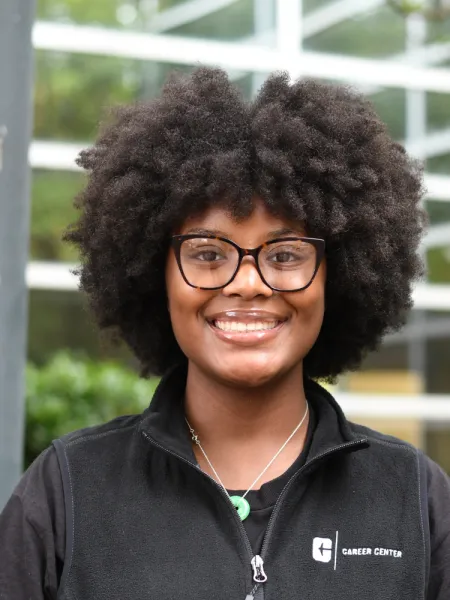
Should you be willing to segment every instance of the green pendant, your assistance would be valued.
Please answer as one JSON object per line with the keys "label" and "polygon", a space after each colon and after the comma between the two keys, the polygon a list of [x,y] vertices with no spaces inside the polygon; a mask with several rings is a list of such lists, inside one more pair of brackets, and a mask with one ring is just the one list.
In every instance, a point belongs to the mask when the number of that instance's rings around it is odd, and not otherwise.
{"label": "green pendant", "polygon": [[250,506],[248,502],[245,498],[238,496],[231,496],[230,499],[232,503],[237,510],[239,517],[243,521],[247,518],[250,512]]}

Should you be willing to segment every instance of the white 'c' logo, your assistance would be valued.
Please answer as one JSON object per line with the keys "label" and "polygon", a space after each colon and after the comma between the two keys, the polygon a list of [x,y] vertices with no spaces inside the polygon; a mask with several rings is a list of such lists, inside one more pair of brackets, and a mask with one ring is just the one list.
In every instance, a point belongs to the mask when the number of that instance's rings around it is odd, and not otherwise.
{"label": "white 'c' logo", "polygon": [[329,538],[325,538],[317,537],[313,539],[313,545],[312,552],[313,558],[317,561],[327,563],[331,561],[332,557],[333,541]]}

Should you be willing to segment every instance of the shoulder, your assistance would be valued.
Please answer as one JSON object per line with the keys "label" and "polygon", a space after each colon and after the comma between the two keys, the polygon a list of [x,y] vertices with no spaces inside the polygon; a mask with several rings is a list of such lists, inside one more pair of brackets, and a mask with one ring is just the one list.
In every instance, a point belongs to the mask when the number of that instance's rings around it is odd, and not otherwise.
{"label": "shoulder", "polygon": [[348,421],[349,425],[354,434],[367,438],[370,443],[373,444],[391,448],[392,452],[409,451],[419,456],[420,451],[417,447],[401,439],[381,432],[359,424]]}
{"label": "shoulder", "polygon": [[140,422],[142,415],[128,415],[120,416],[108,422],[98,425],[88,427],[77,430],[64,435],[54,442],[56,447],[61,446],[67,447],[100,439],[107,439],[116,436],[125,436],[131,433],[136,429]]}
{"label": "shoulder", "polygon": [[[429,457],[425,455],[425,460],[427,472],[428,486],[431,492],[436,491],[445,491],[450,495],[450,478],[444,470],[435,462]],[[448,507],[450,513],[450,503]]]}
{"label": "shoulder", "polygon": [[12,495],[19,500],[25,509],[35,509],[33,512],[40,508],[57,509],[58,502],[62,486],[59,462],[54,447],[50,446],[39,455],[28,468],[22,476]]}
{"label": "shoulder", "polygon": [[442,468],[427,456],[425,456],[429,512],[430,530],[432,541],[432,549],[446,542],[449,561],[450,559],[450,477],[446,474]]}
{"label": "shoulder", "polygon": [[[32,536],[36,536],[45,547],[52,546],[55,554],[61,558],[64,554],[65,520],[65,510],[63,486],[59,462],[55,449],[51,446],[39,455],[22,476],[4,509],[2,516],[3,523],[9,523],[11,535],[15,532],[17,539],[11,541],[14,545],[30,543]],[[0,523],[0,531],[2,528],[2,523]]]}
{"label": "shoulder", "polygon": [[0,563],[1,597],[19,599],[56,597],[56,591],[58,587],[60,566],[65,561],[65,510],[63,489],[58,460],[54,448],[48,447],[32,464],[23,475],[0,515]]}
{"label": "shoulder", "polygon": [[[354,423],[350,423],[352,430],[357,434],[366,436],[371,444],[378,444],[384,447],[384,453],[389,457],[396,458],[404,450],[414,453],[419,475],[420,495],[423,513],[428,515],[429,529],[432,555],[445,555],[447,563],[450,559],[450,477],[442,468],[420,449],[402,440]],[[449,590],[450,588],[450,575],[449,577]]]}

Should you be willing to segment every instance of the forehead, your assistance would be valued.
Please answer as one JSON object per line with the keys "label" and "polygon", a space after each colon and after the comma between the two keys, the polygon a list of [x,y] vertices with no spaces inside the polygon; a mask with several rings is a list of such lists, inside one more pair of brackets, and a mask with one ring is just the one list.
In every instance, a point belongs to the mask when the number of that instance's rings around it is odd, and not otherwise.
{"label": "forehead", "polygon": [[262,201],[257,201],[254,205],[253,211],[247,216],[237,219],[230,211],[223,207],[211,207],[201,214],[188,218],[183,224],[179,232],[183,234],[192,233],[209,232],[213,234],[231,239],[237,243],[246,247],[252,247],[263,243],[266,239],[284,235],[306,235],[304,223],[292,221],[281,216],[273,215]]}

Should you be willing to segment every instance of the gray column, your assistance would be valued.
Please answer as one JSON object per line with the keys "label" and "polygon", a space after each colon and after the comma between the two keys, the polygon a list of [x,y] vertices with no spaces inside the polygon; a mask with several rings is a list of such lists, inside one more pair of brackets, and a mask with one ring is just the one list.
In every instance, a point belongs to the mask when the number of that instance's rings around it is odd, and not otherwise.
{"label": "gray column", "polygon": [[34,0],[0,0],[0,241],[0,511],[22,473],[24,417],[24,370],[26,357],[27,295],[25,272],[28,255],[30,177],[27,157],[32,123],[32,57],[31,32],[34,15]]}
{"label": "gray column", "polygon": [[[426,92],[422,90],[406,90],[406,141],[411,144],[425,138],[427,131],[427,99]],[[409,369],[419,374],[426,386],[426,337],[427,317],[425,311],[414,309],[411,315],[409,322],[413,330],[422,330],[422,335],[412,336],[408,343],[408,357]],[[406,20],[406,50],[416,50],[425,44],[427,33],[427,21],[421,14],[410,14]],[[426,262],[426,250],[422,247],[422,257]],[[416,153],[417,158],[424,159],[420,151]]]}

